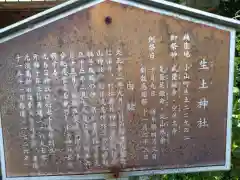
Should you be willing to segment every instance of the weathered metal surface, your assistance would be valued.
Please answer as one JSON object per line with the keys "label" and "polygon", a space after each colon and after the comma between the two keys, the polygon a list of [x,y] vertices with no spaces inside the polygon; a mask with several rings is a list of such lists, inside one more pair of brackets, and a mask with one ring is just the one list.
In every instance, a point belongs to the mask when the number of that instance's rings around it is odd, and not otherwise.
{"label": "weathered metal surface", "polygon": [[[210,166],[224,166],[226,162],[226,135],[228,99],[230,41],[230,32],[207,26],[202,25],[112,2],[107,1],[25,34],[0,44],[1,69],[0,73],[1,83],[1,117],[3,133],[7,176],[70,175],[108,172],[114,166],[120,167],[122,171],[129,170],[171,169]],[[112,153],[110,143],[113,138],[111,133],[116,129],[117,136],[112,142],[123,143],[122,132],[126,142],[126,163],[120,163],[120,144],[116,145],[116,159]],[[48,75],[50,79],[52,114],[52,120],[49,121],[46,104],[43,99],[47,93],[47,85],[42,82],[46,76],[44,69],[48,69]],[[30,60],[32,81],[31,85],[18,84],[19,69],[28,69],[26,62]],[[146,67],[147,95],[148,102],[145,106],[141,105],[144,88],[140,80],[145,78],[139,73],[144,71],[142,67]],[[21,92],[28,91],[27,85],[32,88],[33,100],[29,100],[26,92],[25,108],[20,105]],[[101,91],[98,87],[93,91],[90,86],[97,85],[102,82],[105,86],[106,106],[100,101]],[[64,101],[64,88],[62,82],[62,72],[67,74],[68,103]],[[165,74],[167,78],[164,82],[169,85],[163,89],[161,83],[160,66],[170,69]],[[28,109],[28,101],[33,101],[33,110],[26,110],[26,121],[21,118],[19,108]],[[102,145],[107,139],[108,154],[108,165],[103,165],[104,153]],[[173,34],[177,36],[177,56],[174,60],[170,55],[175,56],[170,50],[176,46],[169,40],[174,39]],[[186,107],[186,85],[183,79],[186,75],[190,76],[188,91],[189,103]],[[38,102],[42,102],[44,114],[42,118],[35,114],[36,108],[41,106]],[[177,94],[173,97],[172,78],[176,78],[180,86],[176,87]],[[49,145],[49,131],[53,132],[55,149]],[[34,69],[34,54],[38,54],[40,67]],[[94,73],[82,74],[81,67],[88,71],[91,65]],[[156,70],[155,79],[152,86],[151,73],[152,67]],[[64,105],[69,109],[68,120],[64,119]],[[101,117],[104,106],[108,115],[104,122]],[[73,139],[66,139],[66,123]],[[32,135],[37,139],[37,144],[30,148]],[[176,63],[180,68],[177,76],[172,70]],[[106,124],[107,131],[105,135],[101,133],[102,123]],[[38,85],[41,89],[42,100],[37,100]],[[186,45],[183,38],[188,33],[191,41]],[[88,118],[95,111],[96,115],[91,119],[85,120],[82,115],[86,114]],[[207,82],[208,89],[199,89],[202,82]],[[76,150],[76,141],[80,138],[81,149]],[[117,77],[117,73],[121,68],[124,79]],[[156,108],[155,123],[150,112]],[[37,156],[39,169],[32,165]],[[107,103],[114,103],[114,113],[109,113],[112,109]],[[191,57],[187,58],[186,49],[189,45]],[[163,90],[168,96],[162,105]],[[120,89],[119,82],[124,83],[123,91],[119,93]],[[89,158],[86,152],[85,145],[90,147]],[[112,73],[109,72],[110,57],[112,61]],[[199,69],[204,63],[209,70]],[[57,53],[56,63],[51,53]],[[54,76],[54,64],[59,75]],[[175,116],[173,112],[175,106],[179,106]],[[73,82],[72,78],[74,74],[72,67],[77,73]],[[150,54],[150,49],[154,50],[154,59]],[[88,79],[81,84],[80,79],[84,77]],[[77,112],[72,112],[72,106],[76,106]],[[153,40],[148,37],[155,37],[155,43],[150,45]],[[63,52],[67,55],[61,61],[61,56]],[[84,133],[84,129],[89,131],[89,137]],[[88,54],[91,50],[94,54],[93,58]],[[36,80],[39,71],[40,84]],[[122,103],[118,101],[124,92]],[[77,120],[72,117],[73,113],[77,114]],[[107,50],[111,50],[112,55],[106,54]],[[186,64],[190,67],[185,74]],[[143,132],[145,123],[148,130]],[[115,85],[109,90],[109,84]],[[24,145],[30,149],[24,151]],[[64,67],[66,62],[67,66],[66,73]],[[135,86],[131,89],[130,82]],[[100,72],[102,66],[105,72]],[[129,112],[129,107],[135,110]],[[173,134],[173,128],[178,132]],[[92,134],[96,129],[98,134]],[[109,115],[116,115],[111,119]],[[17,55],[21,56],[18,62]],[[99,163],[95,165],[96,158]],[[99,54],[99,49],[104,55]],[[76,98],[73,104],[72,98]],[[123,120],[120,125],[122,114]],[[86,161],[88,157],[90,164]]]}

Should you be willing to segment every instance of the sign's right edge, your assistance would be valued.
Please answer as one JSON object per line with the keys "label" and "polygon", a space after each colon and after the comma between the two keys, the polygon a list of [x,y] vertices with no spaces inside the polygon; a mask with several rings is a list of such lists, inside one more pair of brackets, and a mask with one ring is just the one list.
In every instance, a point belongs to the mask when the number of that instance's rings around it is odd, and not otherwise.
{"label": "sign's right edge", "polygon": [[233,99],[233,95],[234,77],[234,66],[235,50],[235,46],[236,30],[232,29],[230,33],[230,45],[229,64],[229,75],[228,94],[228,106],[227,117],[226,136],[226,143],[225,166],[226,170],[230,170],[231,166],[231,158],[232,136],[232,117]]}

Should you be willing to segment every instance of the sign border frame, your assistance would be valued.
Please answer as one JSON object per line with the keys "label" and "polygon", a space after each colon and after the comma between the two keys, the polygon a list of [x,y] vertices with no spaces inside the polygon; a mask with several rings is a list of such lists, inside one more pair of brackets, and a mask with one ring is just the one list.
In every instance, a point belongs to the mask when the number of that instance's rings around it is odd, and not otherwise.
{"label": "sign border frame", "polygon": [[[159,8],[150,7],[150,6],[126,0],[111,0],[111,1],[150,11],[184,20],[192,22],[199,24],[205,25],[230,32],[229,70],[228,87],[228,102],[226,130],[226,142],[225,161],[225,165],[221,166],[209,166],[185,168],[176,168],[156,170],[141,170],[125,171],[120,173],[120,177],[137,176],[147,175],[162,174],[184,173],[197,172],[210,171],[214,171],[229,170],[231,167],[231,147],[232,125],[232,112],[233,92],[234,70],[235,44],[236,29],[225,26],[194,18]],[[100,179],[105,179],[111,177],[112,173],[93,174],[81,175],[69,175],[49,176],[51,175],[43,176],[39,176],[29,177],[25,176],[17,177],[7,177],[6,174],[3,133],[1,121],[1,113],[0,115],[0,146],[1,164],[2,176],[3,180],[25,180],[26,178],[29,180],[61,180]],[[77,7],[67,11],[57,16],[52,17],[33,26],[19,31],[10,35],[0,39],[0,44],[7,41],[26,33],[34,30],[56,21],[69,16],[80,11],[88,8],[98,4],[105,1],[103,0],[97,0]],[[78,0],[71,0],[67,2],[50,9],[53,11],[59,8],[65,4],[70,4]],[[0,29],[0,34],[4,31]],[[47,13],[48,10],[44,12]]]}

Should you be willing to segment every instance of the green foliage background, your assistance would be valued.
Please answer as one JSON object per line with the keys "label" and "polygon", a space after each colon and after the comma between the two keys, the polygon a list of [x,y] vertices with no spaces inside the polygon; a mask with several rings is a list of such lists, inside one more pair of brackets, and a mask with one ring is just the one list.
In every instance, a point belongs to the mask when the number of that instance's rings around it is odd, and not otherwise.
{"label": "green foliage background", "polygon": [[[240,180],[240,32],[237,32],[236,42],[235,61],[234,81],[233,104],[232,127],[232,155],[231,159],[232,163],[231,171],[215,172],[207,172],[195,173],[183,174],[161,175],[156,175],[148,177],[147,179],[152,180]],[[216,13],[220,15],[225,16],[232,18],[235,17],[235,13],[240,10],[240,0],[229,0],[228,2],[222,1]],[[132,177],[131,180],[138,179],[146,179],[142,178]],[[176,2],[180,2],[183,0],[176,0]]]}

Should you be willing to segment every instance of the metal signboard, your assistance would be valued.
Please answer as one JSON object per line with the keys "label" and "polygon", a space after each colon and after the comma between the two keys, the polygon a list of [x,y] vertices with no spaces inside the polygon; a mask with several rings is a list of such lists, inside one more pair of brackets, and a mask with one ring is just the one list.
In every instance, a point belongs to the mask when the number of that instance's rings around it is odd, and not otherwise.
{"label": "metal signboard", "polygon": [[[215,170],[226,170],[230,168],[232,91],[233,81],[233,66],[235,35],[235,29],[226,25],[215,24],[144,4],[120,0],[122,1],[95,1],[74,7],[54,16],[46,18],[47,13],[55,12],[64,7],[62,5],[7,28],[1,31],[0,57],[1,61],[0,82],[1,128],[1,162],[4,179],[101,179],[109,176],[112,168],[118,168],[123,176],[163,173],[189,172]],[[15,33],[6,33],[40,17],[44,19],[34,24],[30,22],[26,28],[19,28]],[[74,1],[64,3],[69,5]],[[183,8],[173,7],[177,10]]]}

